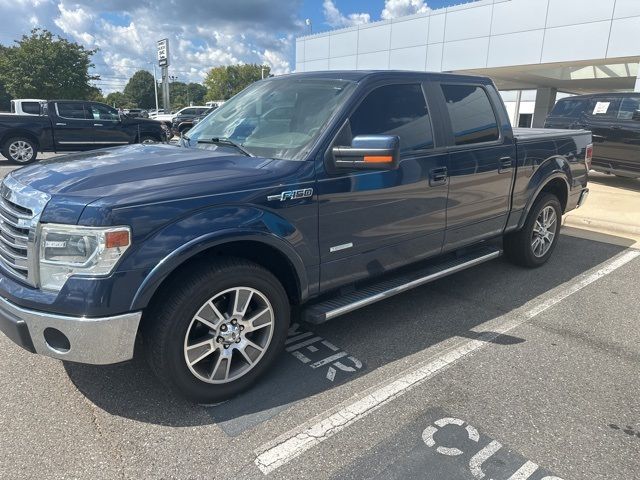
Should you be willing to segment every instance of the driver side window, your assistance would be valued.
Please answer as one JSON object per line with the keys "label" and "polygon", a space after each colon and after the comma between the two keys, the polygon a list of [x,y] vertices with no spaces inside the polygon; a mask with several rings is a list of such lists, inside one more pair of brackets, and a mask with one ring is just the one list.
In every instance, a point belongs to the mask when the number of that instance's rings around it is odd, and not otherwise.
{"label": "driver side window", "polygon": [[114,109],[105,105],[97,104],[89,104],[89,116],[95,120],[102,120],[115,121],[119,120],[119,116],[118,111]]}
{"label": "driver side window", "polygon": [[398,84],[380,87],[370,92],[349,118],[352,138],[359,135],[397,135],[400,139],[400,152],[408,152],[434,148],[431,120],[422,89],[421,84]]}

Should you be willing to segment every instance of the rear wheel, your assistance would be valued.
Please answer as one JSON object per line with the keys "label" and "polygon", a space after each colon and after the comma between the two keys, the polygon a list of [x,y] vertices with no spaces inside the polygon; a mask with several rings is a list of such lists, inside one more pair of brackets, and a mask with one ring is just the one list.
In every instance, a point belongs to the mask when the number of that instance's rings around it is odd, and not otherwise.
{"label": "rear wheel", "polygon": [[6,141],[3,147],[2,153],[11,163],[25,165],[34,162],[37,157],[38,148],[36,143],[30,139],[25,137],[13,137]]}
{"label": "rear wheel", "polygon": [[150,365],[159,378],[180,394],[195,402],[208,404],[223,401],[250,387],[273,363],[284,344],[289,324],[289,302],[283,287],[271,273],[256,264],[240,259],[225,259],[199,268],[187,276],[181,277],[161,293],[161,299],[145,315],[144,343]]}
{"label": "rear wheel", "polygon": [[560,202],[555,195],[548,193],[543,193],[535,202],[530,211],[524,226],[519,231],[506,235],[504,239],[504,250],[508,259],[517,264],[528,267],[537,267],[543,265],[550,257],[557,244],[561,223],[562,212]]}

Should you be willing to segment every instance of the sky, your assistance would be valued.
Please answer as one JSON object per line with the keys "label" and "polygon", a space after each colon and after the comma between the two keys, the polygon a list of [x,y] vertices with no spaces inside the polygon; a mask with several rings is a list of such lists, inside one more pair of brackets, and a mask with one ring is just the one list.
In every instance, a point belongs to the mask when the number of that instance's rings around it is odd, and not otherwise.
{"label": "sky", "polygon": [[[311,28],[314,33],[384,19],[388,19],[461,3],[469,0],[106,0],[0,0],[0,44],[9,45],[35,27],[42,27],[99,52],[93,58],[96,67],[91,71],[102,78],[94,83],[105,93],[122,90],[128,79],[136,70],[146,69],[152,72],[156,57],[156,40],[169,38],[171,59],[170,74],[179,80],[201,82],[209,69],[216,66],[243,63],[268,64],[276,75],[295,71],[295,37],[308,33]],[[305,19],[311,19],[311,27],[306,25]]]}

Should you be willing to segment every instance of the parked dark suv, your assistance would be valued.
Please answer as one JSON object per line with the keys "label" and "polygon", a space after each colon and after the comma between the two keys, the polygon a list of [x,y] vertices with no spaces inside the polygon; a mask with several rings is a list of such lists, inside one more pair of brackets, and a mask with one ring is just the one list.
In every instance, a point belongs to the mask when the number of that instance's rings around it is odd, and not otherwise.
{"label": "parked dark suv", "polygon": [[547,118],[545,124],[545,128],[586,129],[592,131],[594,148],[592,168],[597,171],[614,174],[618,176],[640,178],[640,93],[608,93],[569,97],[559,100]]}

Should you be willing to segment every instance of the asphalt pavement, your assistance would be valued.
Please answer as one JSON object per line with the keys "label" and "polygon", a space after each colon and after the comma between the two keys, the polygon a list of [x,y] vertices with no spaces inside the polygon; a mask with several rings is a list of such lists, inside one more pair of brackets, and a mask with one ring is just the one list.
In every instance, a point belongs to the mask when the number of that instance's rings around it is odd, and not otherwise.
{"label": "asphalt pavement", "polygon": [[195,406],[171,395],[157,382],[139,354],[131,363],[102,367],[71,364],[29,354],[0,335],[0,478],[181,479],[246,478],[320,479],[415,478],[435,480],[478,479],[511,480],[640,479],[640,343],[638,298],[640,251],[630,248],[631,240],[604,235],[600,241],[562,234],[551,262],[536,270],[521,269],[500,258],[318,326],[292,324],[286,349],[273,371],[244,395],[214,407]]}

